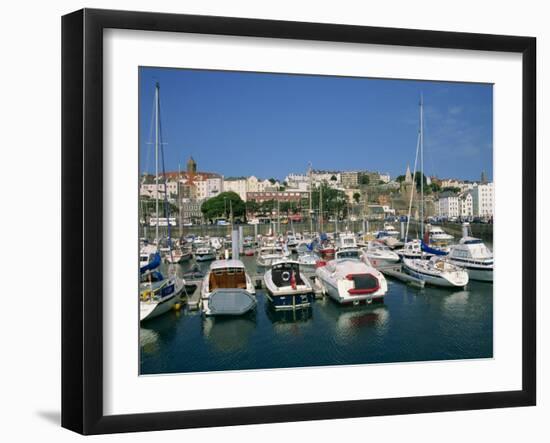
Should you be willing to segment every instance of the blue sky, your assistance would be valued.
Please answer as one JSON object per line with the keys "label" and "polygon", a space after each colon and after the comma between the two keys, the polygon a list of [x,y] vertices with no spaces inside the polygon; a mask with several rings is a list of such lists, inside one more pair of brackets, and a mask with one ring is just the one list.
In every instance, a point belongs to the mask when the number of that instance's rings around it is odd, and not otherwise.
{"label": "blue sky", "polygon": [[151,131],[155,81],[160,83],[162,129],[167,170],[177,170],[180,163],[183,169],[190,154],[197,161],[199,170],[220,173],[226,176],[248,176],[284,178],[290,172],[305,172],[310,161],[315,169],[346,170],[370,170],[390,173],[392,177],[403,174],[408,163],[413,169],[419,121],[419,96],[424,96],[425,136],[425,173],[443,178],[479,179],[482,169],[492,179],[492,140],[493,100],[492,85],[481,84],[254,73],[156,68],[141,67],[140,72],[140,171],[154,171],[154,159]]}

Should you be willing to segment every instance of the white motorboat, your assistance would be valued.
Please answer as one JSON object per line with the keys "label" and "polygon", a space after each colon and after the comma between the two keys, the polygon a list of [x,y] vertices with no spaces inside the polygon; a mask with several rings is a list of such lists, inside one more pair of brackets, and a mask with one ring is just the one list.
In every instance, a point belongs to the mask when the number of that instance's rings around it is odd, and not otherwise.
{"label": "white motorboat", "polygon": [[208,246],[204,246],[196,249],[195,254],[195,260],[199,262],[204,261],[216,260],[216,257],[214,249]]}
{"label": "white motorboat", "polygon": [[421,247],[421,241],[418,239],[414,239],[409,241],[404,244],[402,249],[395,251],[402,259],[419,259],[423,257],[423,253]]}
{"label": "white motorboat", "polygon": [[317,262],[320,258],[317,254],[312,251],[310,251],[299,254],[297,260],[300,265],[301,266],[305,268],[310,268],[310,269],[315,267]]}
{"label": "white motorboat", "polygon": [[428,284],[444,287],[463,287],[467,285],[469,280],[468,273],[463,269],[451,263],[448,259],[435,256],[428,260],[422,259],[411,259],[405,258],[403,261],[403,269],[410,275],[423,281]]}
{"label": "white motorboat", "polygon": [[264,246],[259,248],[256,262],[258,266],[263,267],[269,267],[275,262],[290,256],[290,254],[285,252],[284,248],[280,246]]}
{"label": "white motorboat", "polygon": [[450,241],[455,237],[445,232],[441,227],[427,224],[425,228],[428,233],[429,237],[429,243],[448,242]]}
{"label": "white motorboat", "polygon": [[316,276],[321,284],[323,291],[329,295],[332,299],[341,304],[348,304],[357,305],[363,303],[369,304],[373,302],[382,300],[386,293],[388,288],[386,279],[377,269],[355,258],[336,258],[323,265],[322,261],[316,270]]}
{"label": "white motorboat", "polygon": [[314,299],[313,289],[311,284],[306,275],[300,271],[300,265],[298,261],[282,260],[273,263],[272,267],[264,275],[264,282],[267,289],[267,296],[275,309],[280,310],[310,307]]}
{"label": "white motorboat", "polygon": [[157,248],[155,245],[147,244],[140,248],[139,261],[139,267],[141,268],[149,264],[155,257],[157,252]]}
{"label": "white motorboat", "polygon": [[211,238],[210,239],[210,245],[213,249],[217,251],[221,249],[223,246],[223,239],[218,237],[213,237]]}
{"label": "white motorboat", "polygon": [[372,241],[371,239],[363,250],[364,254],[369,261],[374,267],[378,267],[391,265],[395,264],[400,261],[400,256],[384,244],[378,241]]}
{"label": "white motorboat", "polygon": [[389,237],[389,238],[398,239],[400,235],[399,231],[395,229],[395,227],[389,223],[384,223],[383,228],[376,233],[376,237],[379,239],[385,239]]}
{"label": "white motorboat", "polygon": [[202,309],[203,313],[208,316],[213,315],[229,316],[245,314],[255,308],[256,304],[255,288],[250,277],[247,273],[243,261],[232,259],[230,260],[217,260],[212,263],[209,271],[203,281],[201,289]]}
{"label": "white motorboat", "polygon": [[344,233],[340,233],[338,239],[336,243],[337,250],[340,250],[352,248],[357,248],[357,241],[355,235],[355,234],[348,232],[342,232]]}
{"label": "white motorboat", "polygon": [[288,248],[292,251],[292,250],[296,250],[297,246],[298,246],[299,242],[297,238],[294,234],[290,233],[288,233],[286,239],[286,244]]}
{"label": "white motorboat", "polygon": [[489,281],[493,281],[494,260],[492,251],[487,247],[481,239],[468,235],[469,223],[464,223],[463,228],[463,235],[458,244],[451,246],[448,258],[450,262],[463,268],[467,271],[470,279],[474,280]]}

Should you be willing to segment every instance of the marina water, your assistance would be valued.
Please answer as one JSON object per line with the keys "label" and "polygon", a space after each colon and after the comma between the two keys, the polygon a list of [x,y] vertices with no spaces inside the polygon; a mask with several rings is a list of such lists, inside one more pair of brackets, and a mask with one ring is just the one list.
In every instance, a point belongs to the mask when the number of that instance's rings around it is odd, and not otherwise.
{"label": "marina water", "polygon": [[[199,311],[188,311],[185,307],[179,311],[173,311],[142,324],[140,332],[140,374],[155,374],[338,365],[489,358],[493,357],[493,284],[484,282],[470,281],[466,289],[452,290],[426,286],[422,290],[388,278],[389,288],[384,303],[367,306],[344,307],[327,298],[316,300],[310,309],[280,312],[271,310],[264,289],[257,289],[257,309],[243,317],[223,318],[203,317]],[[257,275],[255,257],[241,257],[250,274]],[[209,268],[210,262],[199,264],[205,271]],[[182,272],[192,265],[183,264]]]}

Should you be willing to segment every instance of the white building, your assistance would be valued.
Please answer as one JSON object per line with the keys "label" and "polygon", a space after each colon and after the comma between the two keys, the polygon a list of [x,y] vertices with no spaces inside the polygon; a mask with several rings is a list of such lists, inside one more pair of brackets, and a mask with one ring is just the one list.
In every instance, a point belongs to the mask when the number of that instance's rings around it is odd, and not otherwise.
{"label": "white building", "polygon": [[472,217],[473,215],[473,198],[471,194],[467,192],[468,193],[461,194],[459,198],[460,206],[460,213],[459,215],[463,218],[468,217]]}
{"label": "white building", "polygon": [[439,198],[437,208],[439,216],[449,218],[454,217],[458,217],[460,214],[460,204],[459,197],[455,195],[443,193]]}
{"label": "white building", "polygon": [[274,191],[278,189],[281,184],[277,181],[273,183],[266,179],[262,180],[254,176],[249,177],[227,178],[223,181],[223,192],[231,191],[237,193],[243,201],[247,201],[247,193],[252,192],[256,193],[259,192]]}
{"label": "white building", "polygon": [[472,194],[473,211],[473,215],[477,217],[488,218],[493,217],[494,213],[494,187],[492,182],[485,184],[478,184],[474,185],[473,189],[468,192]]}
{"label": "white building", "polygon": [[379,173],[379,180],[385,183],[389,183],[391,179],[390,174],[385,173],[381,173],[380,175]]}

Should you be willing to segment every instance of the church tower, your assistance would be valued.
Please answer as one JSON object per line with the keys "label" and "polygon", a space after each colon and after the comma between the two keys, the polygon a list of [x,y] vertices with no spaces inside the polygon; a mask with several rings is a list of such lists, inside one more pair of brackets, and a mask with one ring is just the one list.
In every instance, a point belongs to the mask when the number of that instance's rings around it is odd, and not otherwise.
{"label": "church tower", "polygon": [[191,156],[187,162],[187,173],[190,174],[195,174],[197,170],[197,165],[193,157],[192,158]]}

